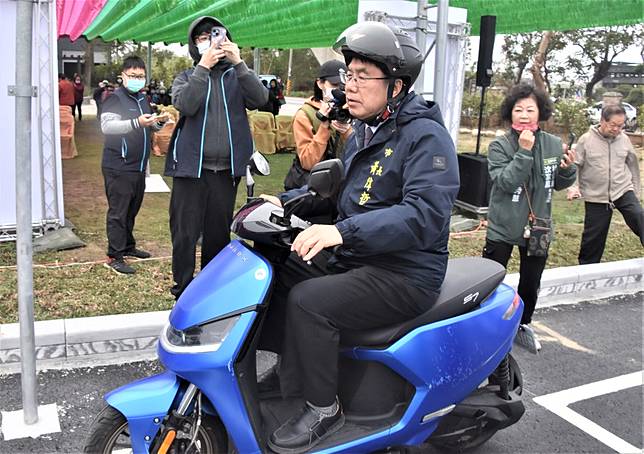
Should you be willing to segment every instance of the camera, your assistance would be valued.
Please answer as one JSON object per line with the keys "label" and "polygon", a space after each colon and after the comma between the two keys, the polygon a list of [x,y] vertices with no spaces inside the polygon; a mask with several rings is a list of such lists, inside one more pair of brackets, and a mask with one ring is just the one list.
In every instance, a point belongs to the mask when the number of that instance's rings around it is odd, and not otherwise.
{"label": "camera", "polygon": [[352,118],[349,110],[344,108],[346,101],[346,95],[341,89],[337,88],[332,90],[332,98],[330,101],[331,109],[327,116],[325,116],[318,111],[315,116],[321,121],[331,121],[336,120],[343,123],[349,122]]}

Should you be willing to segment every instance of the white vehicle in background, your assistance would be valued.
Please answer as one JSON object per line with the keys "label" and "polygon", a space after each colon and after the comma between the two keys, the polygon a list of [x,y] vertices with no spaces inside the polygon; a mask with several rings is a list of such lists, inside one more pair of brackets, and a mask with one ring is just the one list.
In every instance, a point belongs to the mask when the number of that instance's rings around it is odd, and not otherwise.
{"label": "white vehicle in background", "polygon": [[[621,105],[624,109],[626,113],[626,118],[625,129],[628,131],[634,131],[637,126],[637,109],[629,103],[623,102],[622,101]],[[603,100],[594,104],[587,108],[587,115],[589,119],[592,124],[596,124],[600,122],[601,115],[601,111],[603,107]]]}
{"label": "white vehicle in background", "polygon": [[278,76],[274,75],[269,75],[264,74],[257,76],[261,79],[260,80],[264,81],[265,80],[267,84],[270,84],[270,81],[275,79],[276,81],[278,78]]}

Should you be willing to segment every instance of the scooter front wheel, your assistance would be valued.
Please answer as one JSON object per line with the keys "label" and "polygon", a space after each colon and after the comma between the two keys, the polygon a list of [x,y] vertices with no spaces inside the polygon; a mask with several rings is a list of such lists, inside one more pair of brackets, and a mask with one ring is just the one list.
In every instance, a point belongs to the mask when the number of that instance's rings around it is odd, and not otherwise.
{"label": "scooter front wheel", "polygon": [[[107,404],[97,416],[92,426],[83,451],[86,454],[93,454],[132,453],[129,430],[127,421],[123,414]],[[203,415],[203,421],[198,430],[196,442],[190,447],[190,434],[179,432],[168,452],[187,454],[197,453],[206,454],[217,454],[226,452],[224,441],[217,420],[207,415]]]}

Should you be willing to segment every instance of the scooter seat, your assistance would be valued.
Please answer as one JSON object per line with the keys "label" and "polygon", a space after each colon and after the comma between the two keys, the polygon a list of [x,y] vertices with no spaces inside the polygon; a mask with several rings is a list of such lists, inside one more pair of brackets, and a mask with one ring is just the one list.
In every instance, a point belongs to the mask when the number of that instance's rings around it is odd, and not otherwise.
{"label": "scooter seat", "polygon": [[476,307],[492,294],[504,279],[506,272],[505,268],[497,262],[479,257],[463,257],[449,260],[445,277],[439,297],[432,307],[427,311],[414,319],[393,325],[368,330],[350,331],[342,330],[341,335],[341,344],[346,347],[356,346],[383,347],[390,345],[408,333],[420,326],[466,313]]}

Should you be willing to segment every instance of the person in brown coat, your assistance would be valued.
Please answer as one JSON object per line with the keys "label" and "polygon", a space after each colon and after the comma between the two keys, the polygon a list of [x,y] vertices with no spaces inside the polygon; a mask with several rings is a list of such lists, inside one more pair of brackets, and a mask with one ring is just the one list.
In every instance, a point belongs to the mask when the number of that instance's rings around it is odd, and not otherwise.
{"label": "person in brown coat", "polygon": [[71,109],[75,104],[75,92],[74,87],[72,83],[65,74],[61,73],[59,75],[58,89],[59,93],[59,102],[60,106],[69,106]]}

